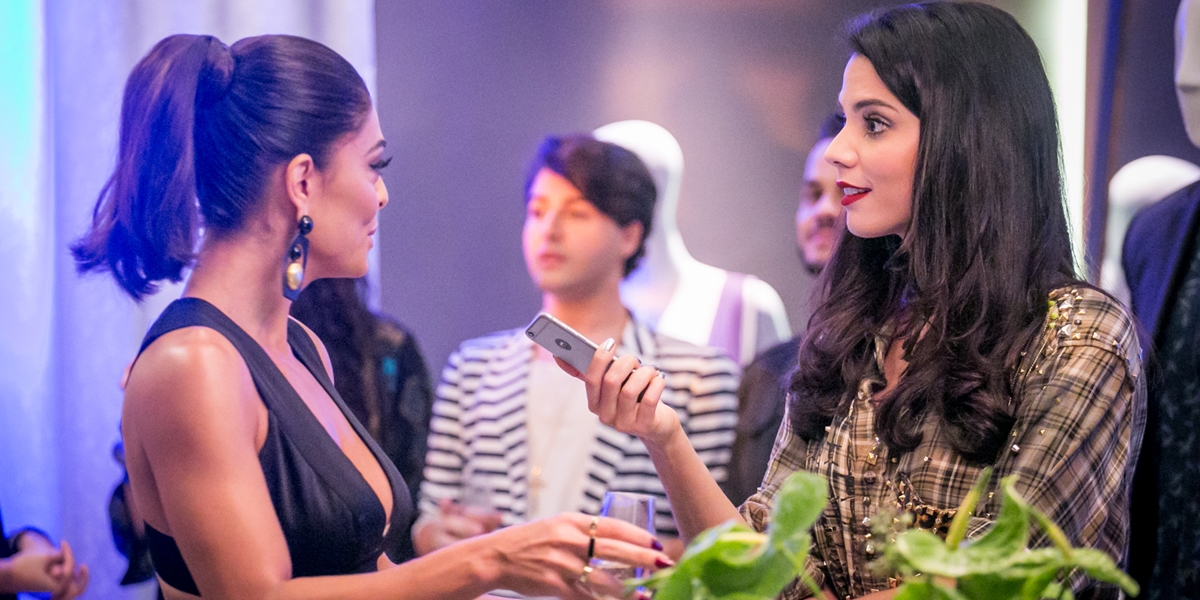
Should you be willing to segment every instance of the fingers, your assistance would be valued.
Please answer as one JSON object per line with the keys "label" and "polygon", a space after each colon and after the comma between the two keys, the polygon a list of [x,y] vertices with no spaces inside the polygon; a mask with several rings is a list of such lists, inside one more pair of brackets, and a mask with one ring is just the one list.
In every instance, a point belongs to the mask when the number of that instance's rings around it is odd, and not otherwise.
{"label": "fingers", "polygon": [[69,543],[65,539],[61,541],[61,573],[66,575],[67,577],[71,577],[75,572],[76,568],[73,553]]}
{"label": "fingers", "polygon": [[613,427],[621,431],[634,431],[633,426],[638,423],[638,415],[642,408],[644,397],[649,391],[649,386],[653,380],[658,379],[658,372],[655,368],[647,366],[639,368],[631,373],[620,390],[617,399]]}
{"label": "fingers", "polygon": [[588,396],[589,410],[596,413],[602,382],[607,372],[614,366],[613,361],[616,352],[614,339],[608,338],[595,352],[587,371],[583,377]]}
{"label": "fingers", "polygon": [[675,565],[665,554],[648,547],[644,547],[617,540],[602,538],[597,538],[595,553],[596,558],[607,560],[633,566],[639,566],[651,569],[666,568]]}
{"label": "fingers", "polygon": [[[588,405],[604,424],[614,427],[619,407],[619,396],[627,383],[633,376],[640,363],[637,358],[631,355],[627,355],[616,358],[613,362],[607,373],[602,376],[601,383],[595,407]],[[589,394],[589,402],[593,395]]]}
{"label": "fingers", "polygon": [[630,428],[644,434],[652,431],[655,424],[655,416],[659,406],[661,398],[666,386],[665,378],[657,372],[640,394],[640,402],[636,403],[637,411],[635,417],[635,423]]}
{"label": "fingers", "polygon": [[87,565],[81,565],[78,571],[73,574],[65,583],[64,587],[52,595],[52,600],[71,600],[79,596],[86,590],[90,577],[89,571]]}
{"label": "fingers", "polygon": [[[646,561],[635,563],[641,566],[655,566],[655,558],[669,559],[662,551],[662,545],[649,531],[627,522],[606,517],[592,517],[580,514],[569,515],[574,524],[587,536],[593,519],[596,519],[596,557],[620,560],[620,557],[602,556],[600,549],[602,545],[610,549],[615,548],[622,550],[633,549],[646,550],[646,553],[637,553]],[[583,549],[586,550],[586,539]]]}

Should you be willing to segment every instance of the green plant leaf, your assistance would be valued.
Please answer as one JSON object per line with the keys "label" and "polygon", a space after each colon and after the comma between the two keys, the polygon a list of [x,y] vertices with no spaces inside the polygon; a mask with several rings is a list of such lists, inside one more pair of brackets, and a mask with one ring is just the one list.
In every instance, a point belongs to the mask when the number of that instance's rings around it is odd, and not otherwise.
{"label": "green plant leaf", "polygon": [[991,478],[992,468],[988,467],[982,470],[975,483],[964,499],[956,513],[949,527],[946,539],[947,548],[953,549],[958,548],[964,537],[972,514],[974,514],[975,508]]}
{"label": "green plant leaf", "polygon": [[1028,505],[1015,490],[1016,476],[1011,476],[1000,481],[1003,498],[1000,512],[993,524],[984,534],[961,549],[970,563],[980,568],[982,573],[988,571],[993,565],[998,566],[1028,545],[1030,526],[1030,510]]}
{"label": "green plant leaf", "polygon": [[1136,596],[1140,591],[1137,582],[1119,569],[1109,555],[1098,550],[1087,548],[1077,549],[1072,553],[1070,565],[1082,568],[1089,576],[1098,581],[1116,584],[1131,596]]}
{"label": "green plant leaf", "polygon": [[765,534],[757,533],[739,521],[732,520],[704,532],[693,540],[675,567],[660,571],[643,580],[630,582],[629,587],[643,585],[656,590],[655,599],[662,600],[767,600],[774,598],[795,578],[802,568],[811,542],[808,530],[820,515],[826,503],[827,486],[823,477],[803,471],[790,475],[776,495],[770,523]]}
{"label": "green plant leaf", "polygon": [[903,583],[892,600],[971,600],[957,590],[941,586],[935,583],[928,578]]}
{"label": "green plant leaf", "polygon": [[827,504],[828,485],[824,477],[804,471],[799,471],[786,478],[775,497],[775,502],[771,512],[771,520],[766,533],[774,543],[783,543],[804,533],[816,522]]}

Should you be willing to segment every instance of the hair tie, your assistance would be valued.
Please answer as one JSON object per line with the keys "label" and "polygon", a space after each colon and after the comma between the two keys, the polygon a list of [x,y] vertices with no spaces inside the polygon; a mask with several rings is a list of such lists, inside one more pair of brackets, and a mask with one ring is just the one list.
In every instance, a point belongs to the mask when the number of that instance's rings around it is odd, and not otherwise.
{"label": "hair tie", "polygon": [[233,79],[235,62],[229,47],[215,37],[208,36],[210,42],[207,55],[201,68],[197,85],[196,106],[200,109],[208,109],[220,102],[227,94]]}

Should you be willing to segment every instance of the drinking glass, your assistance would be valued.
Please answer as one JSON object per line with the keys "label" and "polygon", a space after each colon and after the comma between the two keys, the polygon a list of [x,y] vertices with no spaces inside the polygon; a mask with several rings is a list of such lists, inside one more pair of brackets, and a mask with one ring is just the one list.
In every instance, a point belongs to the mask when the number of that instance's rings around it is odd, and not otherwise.
{"label": "drinking glass", "polygon": [[463,472],[463,483],[457,503],[462,507],[466,515],[478,518],[486,518],[494,514],[496,510],[491,501],[492,489],[488,474],[478,470],[472,466],[467,466]]}
{"label": "drinking glass", "polygon": [[[655,514],[655,497],[646,495],[624,492],[611,492],[606,492],[599,516],[625,521],[656,535],[654,520]],[[619,581],[642,576],[642,568],[593,557],[592,565],[595,570],[604,571]]]}

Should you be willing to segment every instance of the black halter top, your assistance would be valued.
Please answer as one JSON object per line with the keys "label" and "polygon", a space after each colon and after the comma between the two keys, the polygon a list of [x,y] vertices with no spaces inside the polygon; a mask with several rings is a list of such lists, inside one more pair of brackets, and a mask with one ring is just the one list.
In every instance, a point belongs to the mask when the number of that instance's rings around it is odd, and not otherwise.
{"label": "black halter top", "polygon": [[[243,357],[269,416],[266,440],[258,456],[274,507],[289,548],[293,577],[300,577],[375,572],[380,554],[397,548],[403,536],[409,535],[413,506],[408,490],[396,468],[341,399],[324,368],[317,349],[302,326],[289,320],[288,342],[294,354],[323,387],[380,464],[389,481],[393,498],[390,530],[386,531],[387,517],[377,495],[337,445],[259,344],[216,307],[199,298],[184,298],[171,303],[147,333],[138,354],[164,334],[183,327],[198,326],[212,328],[228,339]],[[199,591],[174,539],[146,525],[147,543],[157,573],[169,586],[199,596]]]}

